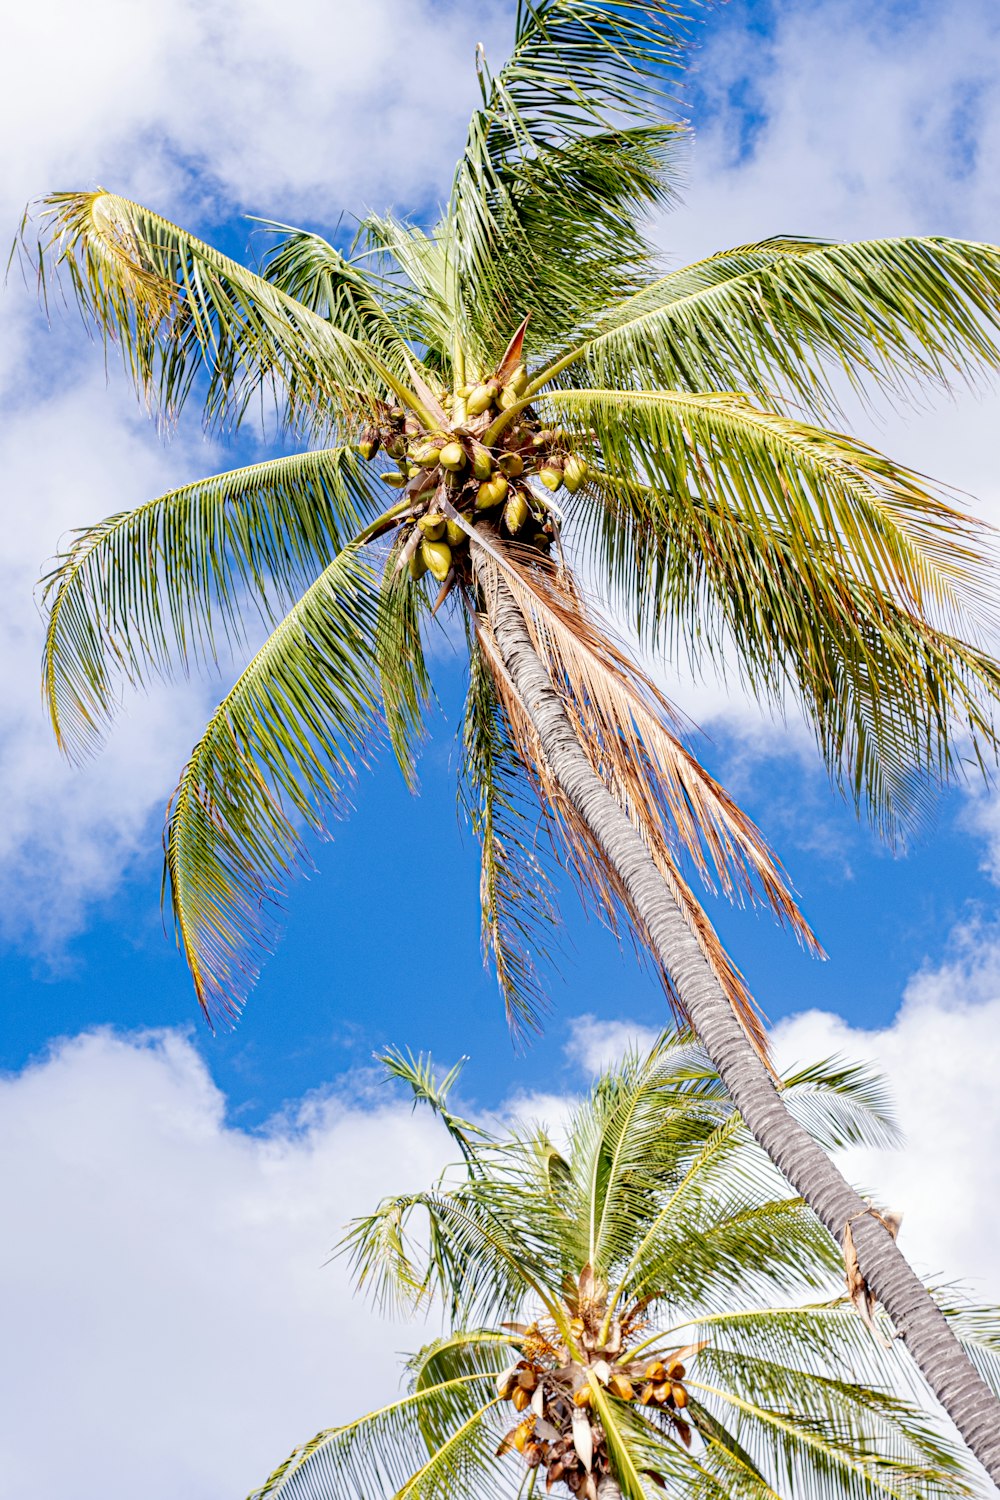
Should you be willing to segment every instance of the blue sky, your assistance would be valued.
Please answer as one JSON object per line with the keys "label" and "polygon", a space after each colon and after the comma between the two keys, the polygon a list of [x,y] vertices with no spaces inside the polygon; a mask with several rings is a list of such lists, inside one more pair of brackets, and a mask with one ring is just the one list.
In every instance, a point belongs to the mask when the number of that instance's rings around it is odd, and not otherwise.
{"label": "blue sky", "polygon": [[[2,1065],[15,1070],[56,1036],[92,1026],[190,1025],[194,1039],[241,1121],[261,1121],[282,1102],[324,1083],[386,1040],[472,1054],[468,1080],[492,1103],[517,1082],[535,1082],[558,1071],[568,1015],[629,1016],[651,1024],[665,1012],[657,984],[580,907],[572,888],[563,895],[563,962],[552,978],[553,1007],[544,1038],[519,1055],[508,1042],[492,979],[482,972],[478,946],[475,849],[454,808],[462,660],[443,643],[435,666],[441,706],[423,764],[421,798],[413,803],[388,760],[359,783],[355,818],[316,852],[318,874],[293,886],[288,903],[287,935],[236,1031],[210,1035],[196,1016],[185,972],[160,923],[158,814],[151,811],[118,882],[54,943],[14,930],[3,957],[11,1001],[3,1037]],[[823,966],[809,960],[764,917],[718,906],[717,920],[772,1020],[814,1004],[868,1025],[890,1017],[908,974],[937,953],[969,902],[990,908],[995,890],[980,870],[981,846],[960,828],[963,800],[949,797],[907,860],[894,860],[868,835],[800,751],[777,731],[751,765],[730,725],[709,722],[702,749],[713,770],[728,780],[776,845],[832,958]],[[765,81],[777,39],[775,6],[720,6],[704,19],[689,92],[693,126],[723,132],[728,174],[750,159],[769,118]],[[283,194],[234,201],[219,191],[208,142],[201,162],[188,153],[171,191],[191,205],[185,221],[235,255],[255,254],[254,229],[237,211],[284,214]],[[44,363],[53,340],[77,362],[94,356],[62,325],[49,337],[35,324],[32,348]],[[451,911],[446,945],[428,930],[419,893],[433,871],[433,906]],[[747,64],[721,79],[704,60],[745,38]],[[309,213],[307,223],[333,233],[342,214],[365,206],[357,197]],[[803,222],[793,191],[771,230],[829,230],[829,223]],[[228,446],[210,467],[226,467],[260,456],[251,436]],[[160,467],[181,478],[194,471],[189,452],[173,468],[169,446]],[[662,227],[668,250],[676,220],[698,236],[684,208]],[[181,419],[184,436],[197,435],[194,409]],[[427,195],[398,205],[426,214]],[[446,186],[447,157],[436,185]]]}
{"label": "blue sky", "polygon": [[[0,1463],[40,1500],[86,1489],[114,1450],[114,1473],[92,1482],[106,1500],[145,1495],[243,1493],[291,1443],[394,1383],[394,1351],[419,1341],[413,1330],[375,1330],[338,1269],[320,1269],[340,1223],[384,1192],[424,1180],[446,1154],[434,1133],[371,1083],[370,1053],[388,1042],[471,1059],[462,1084],[470,1100],[498,1109],[525,1095],[549,1115],[625,1035],[667,1019],[659,987],[565,891],[563,949],[544,1037],[516,1052],[479,950],[476,851],[454,803],[461,668],[445,643],[435,655],[436,713],[415,800],[388,759],[358,783],[355,815],[314,851],[319,873],[291,887],[285,935],[237,1029],[211,1035],[199,1018],[184,966],[161,925],[159,841],[163,804],[220,688],[184,682],[130,703],[103,757],[81,772],[60,765],[42,715],[37,682],[40,630],[31,587],[62,533],[190,478],[260,456],[251,435],[229,450],[201,437],[193,410],[164,444],[70,316],[46,326],[16,275],[0,304],[0,465],[7,478],[0,609],[7,673],[0,711],[5,816],[0,823],[0,955],[5,1003],[0,1038],[0,1179],[18,1210],[0,1249],[2,1326],[22,1336],[19,1371],[0,1379]],[[95,0],[84,10],[49,0],[20,14],[0,68],[0,129],[19,146],[5,161],[0,206],[12,230],[26,199],[48,189],[103,183],[144,200],[240,253],[246,212],[331,229],[345,207],[423,208],[444,188],[473,95],[472,44],[502,57],[508,7],[332,0],[180,0],[174,11]],[[697,748],[773,841],[830,956],[817,964],[764,916],[709,903],[715,921],[772,1021],[784,1061],[840,1050],[875,1059],[888,1073],[912,1147],[902,1156],[858,1158],[851,1170],[906,1209],[908,1243],[921,1264],[1000,1298],[997,1069],[1000,1065],[1000,804],[993,795],[950,792],[906,858],[891,858],[829,788],[799,725],[773,725],[737,692],[665,668],[663,682],[705,734]],[[872,7],[855,0],[731,3],[707,12],[690,92],[696,144],[683,208],[655,231],[675,261],[779,231],[841,236],[936,232],[1000,240],[1000,19],[991,0]],[[962,487],[980,512],[1000,521],[994,453],[998,402],[993,395],[856,418],[857,430],[904,461]],[[360,1390],[328,1369],[328,1349],[347,1329],[365,1337],[372,1355]],[[43,1442],[53,1422],[66,1434],[66,1457]]]}

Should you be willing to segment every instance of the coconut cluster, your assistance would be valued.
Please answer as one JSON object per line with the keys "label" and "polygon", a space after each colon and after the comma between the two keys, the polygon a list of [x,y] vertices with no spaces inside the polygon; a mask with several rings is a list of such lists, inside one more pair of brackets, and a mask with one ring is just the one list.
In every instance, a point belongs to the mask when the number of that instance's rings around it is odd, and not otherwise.
{"label": "coconut cluster", "polygon": [[395,523],[408,529],[401,556],[415,580],[429,573],[443,585],[455,580],[462,567],[470,529],[478,519],[489,519],[504,537],[547,554],[557,533],[557,517],[541,490],[575,492],[587,480],[587,463],[567,449],[565,435],[543,427],[529,405],[505,423],[499,418],[521,401],[528,382],[524,366],[520,364],[505,385],[496,376],[474,387],[460,387],[433,404],[445,420],[436,431],[403,407],[384,407],[377,423],[365,429],[358,447],[363,458],[370,461],[381,449],[398,467],[379,476],[386,485],[404,492]]}
{"label": "coconut cluster", "polygon": [[599,1390],[616,1401],[635,1403],[658,1417],[657,1425],[690,1448],[693,1430],[683,1414],[689,1403],[682,1357],[694,1352],[692,1346],[672,1352],[649,1350],[649,1340],[638,1341],[645,1327],[638,1306],[618,1319],[607,1315],[606,1293],[586,1268],[566,1305],[567,1321],[563,1328],[553,1322],[511,1325],[521,1349],[521,1358],[497,1377],[497,1396],[511,1403],[520,1420],[504,1437],[498,1452],[517,1451],[531,1469],[545,1469],[547,1490],[560,1481],[584,1500],[595,1500],[600,1479],[609,1471],[610,1461],[605,1432],[594,1409],[600,1404]]}

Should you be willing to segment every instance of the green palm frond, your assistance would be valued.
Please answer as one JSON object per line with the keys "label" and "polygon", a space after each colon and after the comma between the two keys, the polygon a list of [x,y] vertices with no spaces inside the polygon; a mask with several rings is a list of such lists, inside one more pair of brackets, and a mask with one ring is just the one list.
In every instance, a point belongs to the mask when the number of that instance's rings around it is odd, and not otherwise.
{"label": "green palm frond", "polygon": [[470,633],[470,665],[463,731],[464,756],[461,791],[464,807],[481,849],[480,894],[484,956],[492,959],[509,1022],[518,1033],[536,1027],[547,1003],[539,978],[539,963],[548,958],[558,917],[546,856],[549,834],[495,687],[494,676],[483,659],[484,639]]}
{"label": "green palm frond", "polygon": [[219,643],[231,648],[245,644],[248,614],[273,625],[375,510],[367,479],[353,451],[339,447],[267,461],[199,480],[78,532],[43,582],[48,615],[43,667],[44,690],[58,743],[75,759],[95,748],[117,708],[117,679],[142,686],[151,675],[217,662]]}
{"label": "green palm frond", "polygon": [[928,784],[962,774],[967,742],[983,764],[996,757],[993,705],[1000,689],[1000,668],[975,638],[989,612],[991,532],[938,499],[918,478],[852,441],[758,411],[739,397],[629,394],[593,400],[583,392],[559,392],[552,402],[591,415],[609,446],[612,474],[594,479],[599,557],[613,594],[625,603],[645,640],[687,651],[695,668],[706,655],[724,666],[726,650],[736,646],[737,670],[753,690],[780,709],[789,691],[810,718],[831,775],[893,840],[918,816]]}
{"label": "green palm frond", "polygon": [[320,831],[325,810],[336,811],[381,722],[375,683],[376,594],[372,568],[354,544],[338,554],[274,630],[218,707],[186,766],[170,806],[165,834],[166,872],[177,933],[191,969],[200,1003],[208,1014],[233,1015],[254,979],[275,927],[269,912],[304,851],[296,819]]}
{"label": "green palm frond", "polygon": [[[495,341],[530,311],[547,337],[555,328],[547,319],[552,298],[578,324],[582,313],[592,314],[617,279],[616,292],[631,282],[649,254],[634,227],[635,217],[667,196],[675,127],[665,126],[659,117],[670,72],[679,65],[683,24],[679,8],[665,3],[608,5],[589,0],[519,0],[512,52],[496,75],[479,64],[483,104],[472,117],[442,231],[457,262],[462,308],[488,358],[501,352]],[[561,267],[551,254],[556,245],[570,264]],[[579,272],[578,289],[571,287],[570,267]]]}
{"label": "green palm frond", "polygon": [[853,1380],[812,1374],[804,1378],[799,1370],[750,1357],[742,1359],[711,1346],[699,1356],[699,1375],[690,1380],[691,1392],[716,1420],[734,1432],[762,1471],[797,1497],[834,1493],[859,1500],[875,1493],[914,1500],[975,1494],[974,1482],[955,1473],[955,1449],[935,1432],[924,1412],[888,1392],[860,1385]]}
{"label": "green palm frond", "polygon": [[413,583],[406,569],[397,569],[399,545],[390,550],[379,588],[375,649],[387,735],[405,780],[411,791],[417,791],[416,752],[424,734],[424,713],[430,694],[430,681],[423,648],[421,620],[429,608],[426,593]]}
{"label": "green palm frond", "polygon": [[455,379],[451,364],[457,317],[456,270],[450,257],[446,239],[440,234],[431,235],[417,225],[401,220],[390,214],[370,214],[361,219],[356,240],[363,253],[377,255],[385,277],[400,278],[404,287],[404,300],[410,288],[415,295],[412,308],[407,298],[405,324],[421,347],[423,361],[431,369]]}
{"label": "green palm frond", "polygon": [[902,1136],[895,1117],[884,1078],[869,1065],[852,1063],[838,1056],[787,1072],[782,1079],[783,1099],[793,1116],[828,1150],[840,1150],[850,1146],[865,1146],[876,1149],[900,1147]]}
{"label": "green palm frond", "polygon": [[1000,322],[1000,247],[936,237],[891,239],[839,244],[781,237],[726,251],[654,281],[611,309],[589,338],[558,362],[584,361],[593,382],[630,388],[659,387],[703,391],[748,390],[769,406],[785,392],[817,412],[837,409],[836,378],[863,390],[873,381],[902,394],[908,379],[928,380],[943,387],[968,384],[974,372],[998,367],[1000,352],[993,333]]}
{"label": "green palm frond", "polygon": [[406,380],[411,354],[410,343],[423,333],[422,296],[399,279],[376,274],[345,256],[319,234],[263,220],[266,229],[281,237],[268,251],[261,266],[264,279],[351,338],[368,346],[400,378]]}
{"label": "green palm frond", "polygon": [[441,1076],[436,1075],[430,1055],[421,1054],[416,1057],[408,1050],[391,1047],[377,1058],[385,1067],[388,1077],[405,1083],[412,1090],[414,1107],[424,1103],[433,1110],[458,1145],[471,1170],[478,1161],[477,1153],[489,1138],[479,1127],[453,1113],[448,1106],[449,1095],[461,1072],[465,1059],[461,1060]]}
{"label": "green palm frond", "polygon": [[31,252],[44,287],[57,269],[69,280],[82,311],[108,343],[118,343],[126,369],[140,394],[171,418],[186,401],[199,374],[208,375],[202,402],[208,422],[237,425],[253,402],[272,404],[281,425],[326,437],[341,423],[374,406],[373,383],[404,398],[408,391],[366,344],[344,333],[272,284],[152,211],[119,196],[100,190],[89,193],[59,193],[43,199],[46,229]]}
{"label": "green palm frond", "polygon": [[[432,1481],[449,1462],[472,1459],[488,1473],[492,1465],[491,1443],[483,1443],[483,1428],[498,1404],[492,1394],[492,1376],[476,1373],[418,1390],[352,1423],[323,1431],[293,1452],[248,1500],[333,1500],[333,1496],[369,1500],[373,1494],[439,1494]],[[421,1420],[438,1422],[449,1430],[449,1437],[438,1453],[448,1456],[429,1474]],[[480,1392],[480,1401],[470,1416],[468,1392]]]}
{"label": "green palm frond", "polygon": [[607,469],[616,476],[655,483],[679,508],[686,502],[742,515],[766,539],[773,525],[789,540],[797,566],[813,548],[833,556],[843,574],[917,612],[965,621],[993,597],[994,587],[984,550],[990,535],[986,526],[943,502],[917,475],[854,438],[798,422],[757,407],[738,393],[691,394],[682,392],[578,390],[549,393],[545,403],[595,429]]}
{"label": "green palm frond", "polygon": [[1000,670],[990,653],[942,629],[855,576],[840,549],[802,549],[798,535],[731,495],[726,504],[603,476],[591,486],[597,502],[588,522],[599,545],[595,557],[612,597],[627,610],[641,637],[650,644],[686,655],[695,671],[708,659],[727,676],[735,647],[736,673],[761,700],[781,711],[789,694],[811,723],[830,776],[891,842],[897,842],[920,817],[932,784],[965,775],[967,743],[983,767],[996,758],[994,704],[1000,694]]}

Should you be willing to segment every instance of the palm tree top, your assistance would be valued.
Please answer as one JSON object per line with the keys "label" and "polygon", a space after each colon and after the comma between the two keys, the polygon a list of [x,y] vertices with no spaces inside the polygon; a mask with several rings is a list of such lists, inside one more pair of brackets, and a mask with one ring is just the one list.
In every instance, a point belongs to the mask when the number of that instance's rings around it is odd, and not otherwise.
{"label": "palm tree top", "polygon": [[[392,1197],[352,1226],[344,1243],[360,1280],[381,1302],[443,1307],[446,1329],[408,1362],[409,1392],[383,1410],[316,1436],[278,1469],[256,1496],[369,1496],[390,1486],[398,1496],[453,1495],[457,1486],[490,1496],[553,1490],[595,1500],[600,1496],[644,1500],[659,1489],[677,1497],[950,1496],[973,1493],[975,1484],[931,1420],[902,1396],[903,1366],[895,1352],[872,1339],[843,1296],[826,1301],[838,1263],[829,1241],[752,1142],[699,1047],[675,1037],[608,1070],[556,1135],[527,1122],[492,1130],[456,1116],[449,1101],[458,1070],[437,1081],[430,1060],[392,1052],[383,1060],[421,1104],[433,1106],[461,1152],[460,1162],[427,1191]],[[813,1067],[787,1080],[788,1099],[827,1145],[893,1138],[879,1082],[863,1070],[834,1062]],[[957,1323],[995,1374],[998,1345],[982,1310]]]}
{"label": "palm tree top", "polygon": [[803,710],[832,777],[891,839],[906,831],[934,784],[995,760],[998,669],[986,646],[993,601],[992,534],[923,478],[826,425],[842,384],[898,391],[915,378],[947,387],[997,365],[998,248],[933,237],[840,244],[788,236],[736,247],[681,270],[665,271],[647,236],[648,213],[674,201],[679,124],[666,116],[684,58],[683,15],[672,4],[526,0],[517,7],[512,55],[495,73],[477,56],[481,94],[440,220],[428,230],[391,215],[365,215],[349,255],[308,230],[283,230],[258,275],[148,209],[105,190],[51,194],[33,255],[45,291],[58,272],[156,412],[172,420],[193,396],[210,424],[235,425],[269,407],[288,434],[322,446],[186,485],[80,532],[49,573],[44,682],[56,737],[71,756],[90,754],[119,706],[119,683],[217,662],[263,620],[272,632],[220,703],[183,772],[166,821],[166,877],[178,933],[207,1014],[235,1015],[276,935],[275,915],[288,874],[307,856],[303,837],[347,804],[353,776],[387,740],[412,785],[430,679],[422,648],[433,611],[457,609],[468,632],[470,676],[463,740],[463,795],[483,848],[483,928],[512,1020],[530,1023],[544,1000],[535,961],[551,940],[554,888],[537,826],[540,791],[557,861],[571,864],[600,910],[647,941],[621,882],[555,784],[499,650],[490,599],[512,591],[548,673],[568,702],[593,765],[635,822],[737,1014],[761,1051],[764,1034],[742,977],[723,951],[687,878],[691,873],[772,908],[809,944],[815,942],[779,864],[751,823],[685,747],[671,703],[602,620],[610,608],[658,659],[737,672],[764,704]]}

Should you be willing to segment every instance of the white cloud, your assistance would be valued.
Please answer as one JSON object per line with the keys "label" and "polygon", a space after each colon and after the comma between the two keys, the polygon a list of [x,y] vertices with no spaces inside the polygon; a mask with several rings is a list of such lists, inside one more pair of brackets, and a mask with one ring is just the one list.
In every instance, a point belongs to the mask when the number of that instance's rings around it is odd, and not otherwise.
{"label": "white cloud", "polygon": [[783,1068],[834,1053],[875,1063],[888,1079],[906,1144],[902,1151],[852,1151],[844,1155],[845,1169],[854,1180],[869,1186],[880,1202],[905,1212],[903,1248],[927,1277],[962,1281],[977,1298],[1000,1303],[1000,1165],[995,1144],[1000,1136],[1000,1095],[995,1087],[1000,1065],[1000,933],[974,925],[956,930],[948,959],[918,972],[907,985],[901,1006],[891,1025],[871,1031],[852,1026],[830,1012],[808,1012],[779,1023],[774,1032],[775,1054]]}
{"label": "white cloud", "polygon": [[[938,1282],[958,1281],[977,1299],[1000,1303],[1000,1163],[995,1146],[1000,1134],[1000,1094],[995,1087],[1000,1068],[1000,930],[972,924],[956,929],[945,961],[922,968],[908,982],[897,1014],[888,1026],[872,1030],[852,1025],[836,1014],[815,1009],[780,1021],[771,1034],[776,1061],[781,1071],[833,1055],[872,1063],[888,1081],[895,1115],[906,1141],[901,1150],[853,1150],[839,1158],[846,1176],[873,1193],[877,1202],[905,1211],[903,1248],[921,1274]],[[625,1020],[604,1021],[586,1015],[573,1021],[567,1055],[588,1072],[604,1067],[630,1047],[643,1049],[654,1043],[656,1032]]]}
{"label": "white cloud", "polygon": [[[313,1095],[253,1135],[227,1121],[224,1101],[187,1038],[175,1033],[125,1037],[104,1031],[67,1041],[21,1073],[0,1080],[0,1168],[8,1211],[0,1247],[0,1323],[17,1359],[0,1366],[0,1461],[12,1490],[51,1500],[67,1494],[129,1500],[139,1487],[152,1500],[183,1494],[193,1500],[248,1492],[295,1443],[390,1396],[399,1389],[399,1351],[414,1349],[434,1333],[421,1324],[390,1324],[353,1294],[344,1261],[325,1262],[344,1224],[388,1193],[426,1185],[454,1154],[434,1119],[384,1095],[364,1071],[343,1077],[336,1092]],[[810,1011],[775,1028],[777,1056],[785,1066],[837,1052],[874,1061],[888,1076],[908,1142],[901,1152],[850,1152],[842,1160],[849,1175],[905,1214],[902,1243],[919,1270],[941,1280],[960,1280],[977,1298],[1000,1300],[1000,1171],[993,1146],[1000,1128],[1000,933],[968,930],[958,933],[948,962],[913,976],[893,1024],[873,1031],[850,1027],[837,1016]],[[569,1050],[583,1077],[653,1034],[624,1022],[600,1023],[585,1017],[576,1021]],[[566,1093],[512,1099],[500,1114],[544,1119],[558,1135],[571,1101]]]}
{"label": "white cloud", "polygon": [[92,1034],[59,1045],[47,1059],[0,1083],[0,1167],[7,1209],[0,1247],[0,1316],[9,1357],[0,1368],[0,1460],[10,1492],[54,1500],[63,1496],[203,1500],[246,1494],[298,1443],[322,1428],[392,1397],[400,1387],[398,1351],[418,1348],[437,1328],[387,1323],[352,1291],[346,1263],[327,1256],[348,1220],[373,1208],[382,1193],[426,1186],[454,1153],[439,1124],[353,1079],[350,1093],[317,1098],[258,1136],[228,1126],[221,1097],[189,1042],[174,1032],[142,1038]]}
{"label": "white cloud", "polygon": [[[476,88],[472,51],[480,35],[489,44],[505,26],[505,6],[474,17],[457,6],[377,0],[356,7],[319,0],[290,0],[278,10],[268,1],[185,0],[170,9],[97,0],[85,7],[63,3],[19,7],[9,20],[0,66],[0,133],[19,144],[0,169],[0,222],[12,237],[25,201],[48,190],[105,184],[188,221],[231,217],[236,208],[319,224],[396,198],[407,208],[447,187],[449,171]],[[4,549],[0,565],[0,624],[6,669],[0,733],[6,811],[0,837],[0,932],[50,951],[83,923],[88,903],[111,894],[138,853],[156,857],[155,823],[202,721],[211,690],[159,691],[133,703],[102,757],[80,774],[59,763],[38,697],[41,620],[31,598],[36,578],[64,532],[145,500],[181,481],[258,455],[225,455],[200,440],[194,411],[168,448],[139,414],[112,359],[107,389],[100,356],[56,303],[51,334],[36,313],[34,293],[14,270],[0,313],[0,457],[5,479]]]}

